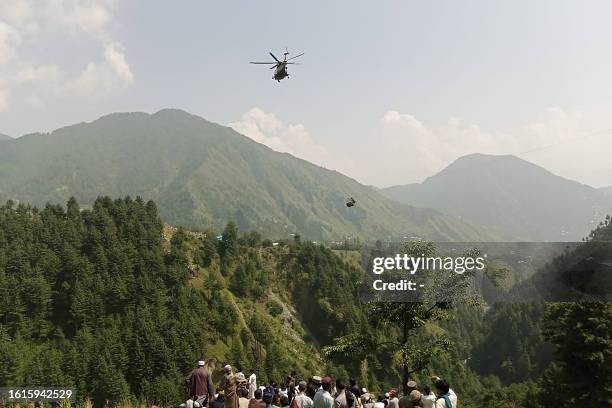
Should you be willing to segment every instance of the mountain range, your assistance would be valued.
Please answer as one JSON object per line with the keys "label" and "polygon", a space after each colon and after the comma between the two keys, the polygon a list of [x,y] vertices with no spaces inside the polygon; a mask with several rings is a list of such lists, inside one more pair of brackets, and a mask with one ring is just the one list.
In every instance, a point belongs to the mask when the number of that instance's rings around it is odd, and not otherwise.
{"label": "mountain range", "polygon": [[[258,230],[267,236],[282,237],[296,232],[315,240],[337,240],[352,235],[367,239],[396,239],[404,237],[421,237],[438,240],[498,240],[499,235],[433,209],[423,209],[392,201],[377,191],[337,172],[325,169],[285,153],[279,153],[240,134],[228,127],[222,126],[180,110],[166,109],[153,114],[141,113],[114,113],[89,123],[81,123],[59,129],[47,134],[39,133],[27,135],[0,143],[0,200],[12,199],[40,206],[47,202],[64,203],[72,195],[83,205],[90,205],[99,195],[122,196],[139,196],[156,201],[165,222],[195,229],[213,228],[218,231],[231,219],[243,230]],[[348,197],[355,197],[357,205],[349,209],[345,204]]]}
{"label": "mountain range", "polygon": [[597,189],[556,175],[541,167],[511,155],[496,155],[473,154],[458,159],[437,174],[428,178],[422,183],[394,186],[380,190],[388,197],[400,202],[423,207],[433,208],[448,214],[502,231],[514,240],[537,241],[564,241],[581,240],[603,220],[607,214],[612,214],[612,195],[606,194],[605,189]]}

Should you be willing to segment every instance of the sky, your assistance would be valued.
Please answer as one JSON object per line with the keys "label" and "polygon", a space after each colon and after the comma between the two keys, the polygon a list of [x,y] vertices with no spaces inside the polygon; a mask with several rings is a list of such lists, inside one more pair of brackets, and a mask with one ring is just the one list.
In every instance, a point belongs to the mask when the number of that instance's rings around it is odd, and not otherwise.
{"label": "sky", "polygon": [[[562,176],[597,187],[612,185],[612,25],[608,21],[612,8],[610,1],[522,1],[493,2],[488,0],[388,1],[263,1],[61,0],[1,0],[0,5],[0,132],[16,137],[33,132],[45,132],[119,111],[155,112],[166,107],[179,108],[232,128],[278,151],[284,151],[355,178],[360,182],[381,187],[423,181],[461,156],[472,153],[514,154]],[[280,56],[286,46],[293,55],[304,52],[300,65],[290,67],[291,77],[277,84],[267,67],[248,64],[250,60],[268,60],[269,50]]]}

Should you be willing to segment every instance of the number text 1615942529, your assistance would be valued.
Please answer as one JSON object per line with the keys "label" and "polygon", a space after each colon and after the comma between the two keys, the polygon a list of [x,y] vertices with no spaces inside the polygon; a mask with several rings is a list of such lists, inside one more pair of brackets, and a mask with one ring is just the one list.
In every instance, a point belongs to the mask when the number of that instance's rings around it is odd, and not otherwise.
{"label": "number text 1615942529", "polygon": [[75,393],[73,389],[65,387],[0,387],[0,402],[24,402],[37,401],[60,402],[66,400],[75,401]]}

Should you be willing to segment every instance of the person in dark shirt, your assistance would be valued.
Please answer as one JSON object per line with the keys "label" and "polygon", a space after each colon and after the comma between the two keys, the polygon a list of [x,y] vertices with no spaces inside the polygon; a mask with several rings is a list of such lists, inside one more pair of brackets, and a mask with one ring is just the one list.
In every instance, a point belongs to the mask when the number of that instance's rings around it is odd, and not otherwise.
{"label": "person in dark shirt", "polygon": [[204,361],[198,361],[197,366],[190,374],[187,380],[189,392],[189,396],[194,402],[198,402],[201,406],[205,406],[208,404],[209,396],[214,394],[214,389],[211,376]]}
{"label": "person in dark shirt", "polygon": [[220,391],[217,396],[212,402],[210,408],[224,408],[225,406],[225,397],[223,392],[221,391]]}

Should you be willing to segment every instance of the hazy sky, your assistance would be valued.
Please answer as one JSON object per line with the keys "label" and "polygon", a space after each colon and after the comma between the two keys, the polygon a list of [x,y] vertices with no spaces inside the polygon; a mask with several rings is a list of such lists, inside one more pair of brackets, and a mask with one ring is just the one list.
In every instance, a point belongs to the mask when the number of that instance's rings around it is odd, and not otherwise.
{"label": "hazy sky", "polygon": [[[612,23],[612,2],[606,1],[311,1],[269,1],[35,0],[0,0],[0,132],[16,136],[30,132],[50,130],[117,111],[155,111],[167,107],[178,107],[233,128],[271,147],[346,173],[362,182],[382,186],[420,181],[462,155],[476,152],[519,155],[558,174],[595,186],[612,185]],[[252,60],[266,60],[270,50],[280,55],[286,45],[292,53],[305,52],[301,65],[290,68],[291,78],[280,83],[271,80],[271,70],[247,63]]]}

